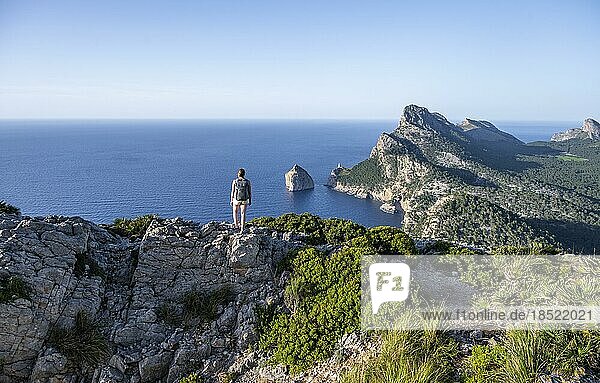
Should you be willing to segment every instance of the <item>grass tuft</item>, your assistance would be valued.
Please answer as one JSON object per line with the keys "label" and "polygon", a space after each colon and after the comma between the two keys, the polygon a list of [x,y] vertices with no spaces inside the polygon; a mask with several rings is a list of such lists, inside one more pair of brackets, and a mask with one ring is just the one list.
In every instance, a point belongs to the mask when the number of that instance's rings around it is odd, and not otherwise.
{"label": "grass tuft", "polygon": [[98,323],[92,319],[88,313],[82,310],[76,314],[75,323],[70,328],[55,328],[50,331],[48,340],[48,344],[59,350],[72,363],[76,366],[81,368],[90,367],[95,367],[106,360],[111,354],[108,342],[100,330]]}
{"label": "grass tuft", "polygon": [[543,376],[558,375],[562,377],[563,381],[577,381],[586,374],[586,371],[592,371],[600,361],[600,334],[596,331],[574,331],[556,330],[550,331],[528,330],[513,330],[507,332],[499,343],[488,345],[478,345],[474,347],[470,356],[466,359],[465,376],[466,383],[533,383],[539,381]]}
{"label": "grass tuft", "polygon": [[156,310],[156,314],[159,319],[166,324],[172,326],[180,326],[191,327],[203,323],[207,323],[212,321],[216,318],[219,306],[231,302],[235,296],[228,285],[211,292],[207,292],[198,290],[192,290],[187,292],[175,302],[166,302],[160,305]]}
{"label": "grass tuft", "polygon": [[393,330],[382,333],[382,346],[380,354],[354,366],[342,379],[342,383],[367,383],[371,382],[386,383],[394,383],[399,382],[408,383],[453,382],[454,372],[453,364],[458,350],[456,342],[443,332],[431,330],[421,331],[399,331]]}

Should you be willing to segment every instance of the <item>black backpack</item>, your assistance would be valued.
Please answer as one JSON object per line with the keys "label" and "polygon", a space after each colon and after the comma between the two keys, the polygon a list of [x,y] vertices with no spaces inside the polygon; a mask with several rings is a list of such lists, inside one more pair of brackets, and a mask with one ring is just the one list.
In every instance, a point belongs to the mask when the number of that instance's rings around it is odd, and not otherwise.
{"label": "black backpack", "polygon": [[234,196],[235,200],[240,201],[244,201],[248,200],[250,196],[249,187],[249,181],[245,179],[236,179],[235,182],[235,187]]}

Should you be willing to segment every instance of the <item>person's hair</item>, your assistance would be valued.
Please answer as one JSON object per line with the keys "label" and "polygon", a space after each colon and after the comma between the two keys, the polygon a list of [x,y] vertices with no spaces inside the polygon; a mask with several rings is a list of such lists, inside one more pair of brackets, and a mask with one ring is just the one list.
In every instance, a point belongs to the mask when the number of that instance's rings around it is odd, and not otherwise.
{"label": "person's hair", "polygon": [[241,178],[245,177],[245,169],[241,168],[240,168],[237,173],[238,175],[238,177],[243,177]]}

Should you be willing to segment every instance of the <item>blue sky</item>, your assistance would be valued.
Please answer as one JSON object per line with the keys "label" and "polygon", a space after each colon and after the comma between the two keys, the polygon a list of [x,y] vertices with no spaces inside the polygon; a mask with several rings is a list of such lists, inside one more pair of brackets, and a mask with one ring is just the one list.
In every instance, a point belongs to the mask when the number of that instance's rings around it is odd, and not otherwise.
{"label": "blue sky", "polygon": [[0,118],[373,118],[396,119],[405,104],[418,103],[456,119],[465,117],[493,119],[582,121],[585,117],[599,117],[600,97],[600,2],[596,1],[181,1],[0,1]]}

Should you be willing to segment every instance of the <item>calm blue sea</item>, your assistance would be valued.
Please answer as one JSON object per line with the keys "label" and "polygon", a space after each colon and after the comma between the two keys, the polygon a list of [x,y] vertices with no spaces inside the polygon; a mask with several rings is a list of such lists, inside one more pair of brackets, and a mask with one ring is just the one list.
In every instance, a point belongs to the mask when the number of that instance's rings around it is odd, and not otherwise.
{"label": "calm blue sea", "polygon": [[[249,218],[267,215],[275,216],[287,212],[309,212],[325,217],[347,218],[368,226],[381,225],[401,225],[401,216],[382,213],[377,202],[358,199],[332,191],[323,185],[331,169],[338,165],[351,166],[366,158],[381,132],[394,130],[395,121],[337,121],[327,120],[277,121],[273,120],[165,121],[0,121],[0,198],[18,206],[25,215],[77,215],[104,224],[118,217],[131,217],[152,212],[165,217],[179,216],[204,223],[213,220],[230,220],[229,194],[231,181],[239,167],[247,168],[247,176],[253,183],[253,204],[248,212]],[[555,131],[577,126],[573,123],[525,124],[527,123],[498,123],[503,129],[526,141],[546,139]],[[292,193],[285,190],[284,173],[296,163],[300,164],[313,176],[316,186],[314,190]]]}

